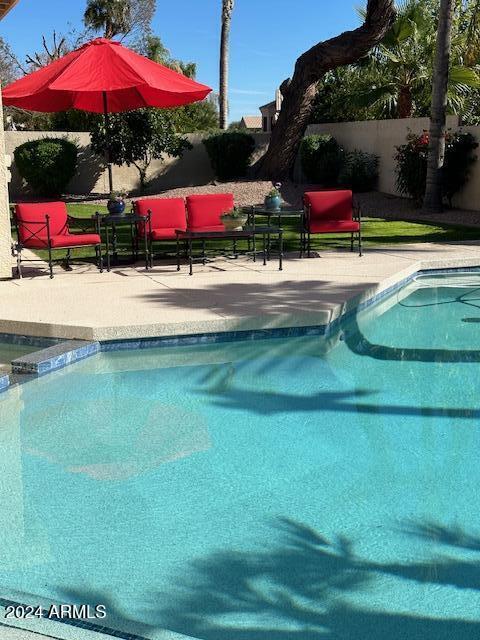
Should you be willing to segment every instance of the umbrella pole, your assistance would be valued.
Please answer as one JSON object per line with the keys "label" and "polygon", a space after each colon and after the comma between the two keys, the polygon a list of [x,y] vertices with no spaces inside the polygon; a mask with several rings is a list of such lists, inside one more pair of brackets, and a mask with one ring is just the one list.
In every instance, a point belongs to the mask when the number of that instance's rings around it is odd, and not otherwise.
{"label": "umbrella pole", "polygon": [[109,192],[111,193],[113,190],[113,175],[111,157],[109,137],[109,118],[107,100],[107,94],[104,90],[103,95],[104,118],[105,128],[105,133],[107,142],[106,151],[107,164],[108,168],[109,186]]}

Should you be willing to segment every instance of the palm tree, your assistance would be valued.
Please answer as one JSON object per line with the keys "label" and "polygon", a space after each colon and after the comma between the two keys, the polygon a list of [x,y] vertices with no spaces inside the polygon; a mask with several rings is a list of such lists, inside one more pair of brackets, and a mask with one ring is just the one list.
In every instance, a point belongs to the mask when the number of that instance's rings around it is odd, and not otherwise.
{"label": "palm tree", "polygon": [[444,164],[446,125],[448,86],[452,40],[452,26],[455,0],[440,0],[440,7],[435,62],[432,95],[432,102],[430,124],[430,136],[427,171],[426,190],[423,206],[425,211],[434,213],[442,210],[442,169]]}
{"label": "palm tree", "polygon": [[229,68],[229,45],[231,22],[231,18],[234,7],[234,0],[222,0],[222,19],[221,32],[220,55],[219,101],[219,123],[221,129],[227,129],[228,113],[228,90]]}
{"label": "palm tree", "polygon": [[[404,118],[427,115],[430,110],[430,90],[433,80],[433,63],[435,52],[438,0],[407,0],[398,5],[398,17],[380,44],[371,53],[368,58],[350,70],[350,86],[349,99],[358,109],[367,109],[373,117],[381,118],[385,117]],[[480,86],[480,79],[476,66],[477,60],[472,49],[474,37],[467,37],[467,33],[473,31],[477,13],[467,16],[471,9],[468,5],[463,11],[459,8],[455,37],[452,46],[447,102],[449,111],[457,113],[466,111],[469,100]],[[458,5],[459,0],[452,0]]]}
{"label": "palm tree", "polygon": [[88,0],[86,10],[84,14],[84,25],[96,31],[102,31],[105,38],[111,39],[120,34],[127,34],[131,29],[131,9],[129,0]]}

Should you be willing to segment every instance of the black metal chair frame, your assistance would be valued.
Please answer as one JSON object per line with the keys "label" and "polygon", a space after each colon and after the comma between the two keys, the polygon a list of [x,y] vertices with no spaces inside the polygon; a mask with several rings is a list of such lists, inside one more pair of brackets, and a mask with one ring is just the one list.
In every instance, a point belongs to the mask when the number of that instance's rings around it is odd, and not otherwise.
{"label": "black metal chair frame", "polygon": [[[311,204],[307,205],[304,205],[304,215],[303,219],[304,223],[301,235],[301,245],[300,258],[303,258],[304,254],[307,253],[307,257],[311,258],[311,244],[310,221],[310,216]],[[362,240],[361,228],[362,220],[361,206],[357,203],[353,203],[353,220],[359,223],[359,228],[358,232],[351,232],[350,249],[352,253],[354,249],[354,241],[356,236],[358,241],[359,257],[363,257]],[[315,234],[313,235],[329,235],[343,232],[332,231],[323,233]],[[344,232],[346,234],[350,232]]]}
{"label": "black metal chair frame", "polygon": [[[65,269],[71,272],[71,250],[88,246],[94,246],[97,260],[97,265],[101,273],[103,272],[103,259],[101,246],[101,242],[94,245],[74,245],[67,247],[51,247],[50,216],[45,213],[45,221],[34,221],[18,220],[13,208],[13,216],[17,237],[16,241],[12,246],[12,254],[17,259],[17,276],[22,279],[22,272],[21,268],[22,262],[45,262],[41,259],[22,259],[22,250],[29,247],[22,243],[20,239],[19,228],[23,227],[30,235],[27,240],[36,238],[46,246],[42,247],[36,247],[33,249],[48,250],[48,260],[50,279],[53,279],[53,257],[52,252],[57,251],[66,251],[66,255],[65,259],[57,261],[65,263]],[[66,225],[68,230],[70,222],[84,224],[91,221],[81,218],[76,218],[68,215]],[[95,221],[94,230],[101,238],[100,231],[100,215],[97,211],[95,215]],[[47,239],[38,235],[45,229],[47,233]]]}
{"label": "black metal chair frame", "polygon": [[[176,247],[177,240],[176,238],[161,240],[156,241],[152,239],[152,213],[151,209],[147,209],[147,216],[144,216],[145,222],[145,227],[144,232],[147,236],[148,240],[148,254],[149,252],[148,261],[151,269],[153,269],[153,263],[154,255],[153,246],[154,242],[168,242],[175,243]],[[133,202],[131,211],[135,214],[137,213],[136,208],[136,204],[137,203]],[[185,257],[187,257],[187,243],[185,243]],[[137,230],[136,244],[138,248],[138,228]]]}

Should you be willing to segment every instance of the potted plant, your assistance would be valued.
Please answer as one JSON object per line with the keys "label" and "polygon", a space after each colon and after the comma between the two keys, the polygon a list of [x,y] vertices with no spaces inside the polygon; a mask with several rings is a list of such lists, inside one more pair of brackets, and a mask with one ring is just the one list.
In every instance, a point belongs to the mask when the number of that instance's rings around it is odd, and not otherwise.
{"label": "potted plant", "polygon": [[280,191],[281,183],[277,182],[265,198],[265,208],[272,210],[280,210],[282,203],[282,199]]}
{"label": "potted plant", "polygon": [[107,208],[110,214],[122,215],[124,213],[126,205],[125,200],[126,193],[115,191],[110,193],[109,199],[107,203]]}
{"label": "potted plant", "polygon": [[233,209],[222,214],[221,219],[224,226],[226,230],[241,230],[248,219],[248,215],[242,210],[235,207]]}

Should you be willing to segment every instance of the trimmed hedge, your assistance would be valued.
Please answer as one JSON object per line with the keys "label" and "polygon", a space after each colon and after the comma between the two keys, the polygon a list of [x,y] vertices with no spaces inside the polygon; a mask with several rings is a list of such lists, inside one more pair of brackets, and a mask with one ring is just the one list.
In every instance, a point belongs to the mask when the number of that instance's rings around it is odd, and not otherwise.
{"label": "trimmed hedge", "polygon": [[228,132],[214,134],[203,140],[205,146],[210,159],[211,164],[216,177],[221,180],[230,180],[246,176],[255,144],[254,138],[250,135],[246,133],[237,131],[226,131]]}
{"label": "trimmed hedge", "polygon": [[78,148],[76,144],[64,138],[43,138],[26,142],[15,149],[14,154],[15,163],[20,175],[37,194],[48,196],[59,195],[65,192],[66,187],[75,174],[77,163]]}
{"label": "trimmed hedge", "polygon": [[302,141],[300,149],[301,165],[304,173],[308,181],[326,187],[332,187],[337,185],[340,172],[344,162],[345,153],[342,147],[338,143],[335,138],[328,134],[312,135],[305,137]]}
{"label": "trimmed hedge", "polygon": [[350,188],[353,192],[366,192],[374,189],[378,180],[378,169],[379,159],[376,155],[358,150],[354,150],[345,154],[344,162],[339,174],[338,183],[342,186]]}

